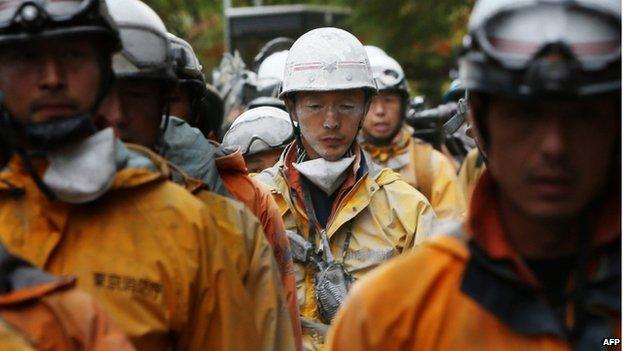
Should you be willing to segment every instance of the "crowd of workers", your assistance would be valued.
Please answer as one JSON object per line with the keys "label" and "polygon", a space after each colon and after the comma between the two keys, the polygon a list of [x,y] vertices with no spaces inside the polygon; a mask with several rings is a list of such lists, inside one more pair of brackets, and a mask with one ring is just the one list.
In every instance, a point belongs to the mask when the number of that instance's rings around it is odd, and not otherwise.
{"label": "crowd of workers", "polygon": [[[263,48],[250,71],[238,56],[226,54],[210,85],[190,44],[169,32],[155,11],[139,0],[0,0],[0,144],[2,151],[0,177],[0,350],[614,350],[621,335],[621,6],[618,0],[477,0],[459,61],[459,75],[439,108],[423,111],[421,100],[413,99],[403,67],[380,47],[364,46],[353,34],[338,28],[315,28],[295,40],[276,39]],[[442,138],[424,139],[420,122],[431,118]]]}

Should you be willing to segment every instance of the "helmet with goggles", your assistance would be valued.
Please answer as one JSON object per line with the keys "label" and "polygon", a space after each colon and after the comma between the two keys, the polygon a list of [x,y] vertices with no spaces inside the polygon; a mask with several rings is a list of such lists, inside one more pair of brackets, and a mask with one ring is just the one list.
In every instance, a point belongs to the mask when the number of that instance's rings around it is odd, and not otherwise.
{"label": "helmet with goggles", "polygon": [[246,156],[256,154],[262,152],[285,147],[294,139],[294,130],[288,113],[281,109],[273,107],[264,106],[251,109],[240,115],[233,123],[223,138],[223,146],[239,146],[243,155]]}
{"label": "helmet with goggles", "polygon": [[383,50],[374,46],[365,46],[365,48],[369,58],[371,67],[376,84],[379,91],[395,91],[400,93],[406,100],[409,96],[409,89],[405,75],[403,70],[399,63],[394,59],[386,54]]}
{"label": "helmet with goggles", "polygon": [[97,36],[100,44],[111,51],[117,51],[120,47],[119,36],[115,24],[112,20],[104,0],[66,0],[62,1],[54,0],[13,0],[11,1],[1,1],[0,6],[0,44],[6,44],[61,37],[82,35]]}
{"label": "helmet with goggles", "polygon": [[368,57],[364,48],[357,38],[350,33],[341,29],[328,27],[311,30],[300,37],[292,46],[287,57],[282,90],[279,97],[283,98],[292,93],[306,91],[329,91],[355,89],[363,89],[372,93],[376,92],[376,87],[373,77]]}
{"label": "helmet with goggles", "polygon": [[166,27],[160,17],[146,4],[138,0],[106,0],[111,15],[119,30],[122,43],[122,50],[113,57],[113,68],[117,78],[139,78],[163,80],[174,84],[176,78],[173,68],[173,64]]}
{"label": "helmet with goggles", "polygon": [[616,91],[620,89],[621,35],[621,5],[619,0],[481,0],[476,3],[469,22],[469,34],[465,40],[465,51],[460,60],[460,77],[467,90],[523,97],[551,95],[585,96]]}
{"label": "helmet with goggles", "polygon": [[[120,39],[116,26],[109,13],[106,2],[97,0],[67,1],[41,0],[14,1],[0,1],[0,45],[19,44],[51,39],[60,39],[89,36],[98,41],[98,48],[102,49],[99,63],[102,78],[96,100],[89,110],[79,114],[44,122],[20,122],[13,118],[3,105],[3,117],[1,122],[3,133],[1,137],[7,148],[18,148],[19,141],[15,139],[16,135],[22,135],[24,143],[41,150],[49,150],[73,142],[93,133],[95,129],[92,119],[95,112],[111,85],[112,75],[110,62],[112,53],[120,49]],[[0,105],[5,103],[1,100]]]}

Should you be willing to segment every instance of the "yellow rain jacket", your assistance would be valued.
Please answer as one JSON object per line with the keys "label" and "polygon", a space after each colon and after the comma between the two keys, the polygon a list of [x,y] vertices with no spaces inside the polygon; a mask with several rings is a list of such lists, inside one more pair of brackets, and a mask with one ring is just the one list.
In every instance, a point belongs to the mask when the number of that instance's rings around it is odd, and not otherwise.
{"label": "yellow rain jacket", "polygon": [[238,275],[250,297],[252,309],[249,313],[253,315],[256,327],[261,340],[262,350],[270,351],[287,350],[295,350],[295,344],[292,325],[283,290],[278,268],[273,256],[273,252],[259,221],[245,205],[239,202],[206,190],[207,186],[202,181],[191,177],[159,155],[148,149],[138,145],[126,144],[129,149],[149,158],[152,162],[160,168],[162,173],[170,179],[182,186],[202,201],[215,217],[217,226],[222,234],[229,255]]}
{"label": "yellow rain jacket", "polygon": [[[325,229],[334,257],[345,266],[346,270],[357,279],[383,262],[404,252],[409,251],[428,236],[436,216],[430,205],[424,196],[400,179],[398,174],[388,169],[380,169],[366,163],[359,148],[355,148],[356,156],[352,172],[339,190]],[[283,217],[287,230],[297,231],[308,237],[308,219],[302,199],[299,173],[291,165],[296,155],[296,144],[291,144],[274,167],[261,173],[256,177],[271,187]],[[302,320],[304,348],[308,350],[322,350],[327,326],[321,323],[317,305],[314,283],[314,270],[309,265],[295,261],[295,273],[297,284],[297,292]],[[348,232],[351,232],[351,239],[345,253],[343,248]],[[362,177],[356,178],[356,174],[364,170]]]}
{"label": "yellow rain jacket", "polygon": [[[149,160],[129,151],[119,142],[117,162],[120,166],[110,190],[98,199],[87,204],[77,205],[49,201],[35,184],[18,157],[13,158],[7,168],[0,172],[0,240],[13,252],[52,273],[62,275],[71,274],[78,277],[78,287],[92,295],[106,310],[131,339],[138,350],[258,350],[259,341],[252,317],[249,299],[227,256],[222,232],[214,215],[199,201],[182,188],[166,180],[161,173],[155,172]],[[35,160],[39,175],[46,168],[44,161]]]}
{"label": "yellow rain jacket", "polygon": [[443,219],[455,218],[460,219],[465,215],[466,207],[466,201],[463,195],[457,179],[456,170],[447,157],[427,143],[421,140],[412,137],[413,131],[411,127],[405,126],[389,146],[379,146],[364,142],[362,138],[360,143],[365,151],[372,157],[372,161],[383,167],[388,167],[399,173],[402,179],[425,195],[430,202],[438,218]]}
{"label": "yellow rain jacket", "polygon": [[463,162],[458,176],[460,185],[465,197],[469,203],[473,191],[480,176],[486,168],[483,158],[477,148],[474,149],[470,150]]}

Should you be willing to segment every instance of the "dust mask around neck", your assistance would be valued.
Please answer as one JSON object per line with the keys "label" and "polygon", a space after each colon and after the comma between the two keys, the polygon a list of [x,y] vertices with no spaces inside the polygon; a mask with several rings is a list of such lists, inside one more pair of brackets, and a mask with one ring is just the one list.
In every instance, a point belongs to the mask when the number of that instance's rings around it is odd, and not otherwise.
{"label": "dust mask around neck", "polygon": [[112,128],[107,128],[80,141],[66,146],[61,147],[49,152],[47,156],[49,164],[42,180],[53,192],[60,201],[76,204],[90,202],[102,196],[112,185],[117,170],[115,158],[116,146],[116,139]]}
{"label": "dust mask around neck", "polygon": [[295,169],[302,175],[315,185],[329,196],[335,192],[343,183],[347,176],[347,169],[349,169],[355,160],[355,156],[349,156],[336,161],[329,161],[322,158],[315,159],[292,164]]}

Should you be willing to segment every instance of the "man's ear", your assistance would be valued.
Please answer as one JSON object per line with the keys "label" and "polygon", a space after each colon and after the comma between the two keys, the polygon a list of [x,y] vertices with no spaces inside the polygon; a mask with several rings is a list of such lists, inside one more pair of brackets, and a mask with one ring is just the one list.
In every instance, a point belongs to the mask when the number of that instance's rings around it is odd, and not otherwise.
{"label": "man's ear", "polygon": [[298,117],[296,113],[296,108],[295,97],[293,96],[289,96],[285,98],[284,103],[285,101],[286,108],[293,121],[298,122]]}

